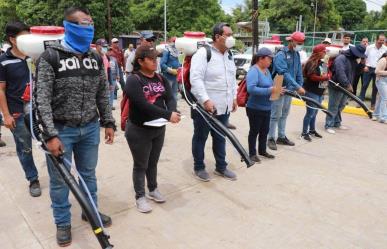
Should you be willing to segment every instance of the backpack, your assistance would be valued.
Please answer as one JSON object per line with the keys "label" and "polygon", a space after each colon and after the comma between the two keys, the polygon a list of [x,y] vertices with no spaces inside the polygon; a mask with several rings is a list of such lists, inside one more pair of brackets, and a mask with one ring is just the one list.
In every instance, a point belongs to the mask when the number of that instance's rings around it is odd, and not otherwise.
{"label": "backpack", "polygon": [[245,107],[247,103],[249,95],[247,91],[247,87],[246,78],[245,76],[239,84],[237,91],[237,105],[240,107]]}
{"label": "backpack", "polygon": [[[128,96],[126,94],[124,90],[123,92],[123,96],[120,104],[121,112],[121,130],[124,131],[125,131],[126,124],[129,118],[130,106],[130,100]],[[160,74],[156,73],[155,73],[158,78],[163,84],[165,83],[163,79]],[[133,74],[137,79],[137,80],[141,81],[141,79],[139,75],[135,73]]]}
{"label": "backpack", "polygon": [[[191,60],[193,55],[189,56],[185,56],[182,69],[179,69],[178,71],[177,80],[179,84],[183,84],[184,81],[185,90],[186,89],[189,91],[191,89],[190,76]],[[211,47],[208,45],[204,45],[202,46],[206,49],[207,59],[207,63],[210,62],[212,56]],[[229,59],[232,59],[233,56],[231,51],[229,49],[228,51],[229,55]]]}

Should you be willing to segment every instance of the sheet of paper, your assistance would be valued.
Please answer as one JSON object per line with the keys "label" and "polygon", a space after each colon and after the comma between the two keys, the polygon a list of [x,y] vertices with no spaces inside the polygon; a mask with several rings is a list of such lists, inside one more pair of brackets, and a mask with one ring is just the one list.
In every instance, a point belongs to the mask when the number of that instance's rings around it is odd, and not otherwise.
{"label": "sheet of paper", "polygon": [[163,118],[158,118],[160,119],[151,120],[153,121],[144,122],[144,125],[149,126],[156,127],[160,127],[165,126],[168,122],[169,121]]}

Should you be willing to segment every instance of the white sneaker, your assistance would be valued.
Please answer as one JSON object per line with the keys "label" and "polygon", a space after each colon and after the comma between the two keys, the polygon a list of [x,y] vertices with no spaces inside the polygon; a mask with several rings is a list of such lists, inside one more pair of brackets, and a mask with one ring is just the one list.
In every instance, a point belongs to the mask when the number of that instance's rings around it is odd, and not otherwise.
{"label": "white sneaker", "polygon": [[349,130],[349,128],[345,126],[341,125],[337,128],[340,130]]}
{"label": "white sneaker", "polygon": [[377,117],[373,116],[372,119],[372,121],[377,121],[379,119]]}
{"label": "white sneaker", "polygon": [[167,201],[165,199],[159,191],[158,189],[153,190],[155,191],[149,192],[146,196],[147,198],[152,200],[158,203],[163,203]]}
{"label": "white sneaker", "polygon": [[136,206],[138,211],[142,213],[148,213],[152,211],[152,207],[150,205],[147,201],[145,197],[142,197],[136,200]]}
{"label": "white sneaker", "polygon": [[327,128],[326,131],[326,132],[330,134],[334,134],[337,132],[335,130],[331,128]]}

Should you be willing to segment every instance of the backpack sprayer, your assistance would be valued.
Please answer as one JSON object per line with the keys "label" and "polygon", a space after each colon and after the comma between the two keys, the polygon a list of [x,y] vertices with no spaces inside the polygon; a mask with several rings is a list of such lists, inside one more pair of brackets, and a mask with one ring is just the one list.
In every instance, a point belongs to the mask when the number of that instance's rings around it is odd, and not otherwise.
{"label": "backpack sprayer", "polygon": [[[29,56],[30,82],[27,86],[23,99],[25,102],[25,123],[31,133],[32,138],[37,141],[37,145],[48,157],[58,171],[80,205],[89,222],[98,241],[102,248],[103,249],[109,249],[113,248],[109,241],[110,236],[105,231],[97,208],[88,189],[86,184],[74,165],[62,155],[57,157],[51,154],[47,149],[47,144],[43,137],[43,130],[37,116],[36,111],[33,107],[34,103],[33,99],[34,85],[32,73],[33,71],[33,61],[36,61],[45,50],[48,47],[54,43],[60,42],[64,36],[64,27],[42,26],[38,26],[36,27],[31,27],[31,34],[21,35],[17,37],[17,43],[18,49],[26,55]],[[73,174],[71,174],[66,165],[73,169],[86,193],[87,197],[80,187]]]}
{"label": "backpack sprayer", "polygon": [[226,139],[230,141],[241,157],[241,161],[244,161],[248,168],[255,164],[249,157],[247,153],[234,134],[231,132],[215,117],[216,113],[209,113],[198,103],[196,99],[190,91],[189,74],[190,65],[192,56],[200,47],[206,47],[207,51],[207,62],[209,62],[211,55],[211,51],[208,44],[211,41],[205,37],[205,33],[199,32],[185,32],[183,37],[177,38],[175,43],[177,49],[185,55],[184,64],[179,73],[178,79],[181,84],[181,92],[183,97],[187,103],[191,107],[193,111],[197,111],[210,128],[221,137]]}

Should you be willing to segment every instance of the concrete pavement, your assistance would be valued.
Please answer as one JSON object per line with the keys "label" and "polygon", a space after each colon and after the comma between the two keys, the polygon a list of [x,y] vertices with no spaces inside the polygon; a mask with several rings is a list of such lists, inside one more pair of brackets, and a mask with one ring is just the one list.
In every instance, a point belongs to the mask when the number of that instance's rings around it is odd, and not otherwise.
{"label": "concrete pavement", "polygon": [[[167,196],[167,203],[159,205],[152,203],[154,210],[149,214],[139,214],[134,205],[134,192],[131,178],[132,162],[131,155],[122,132],[118,132],[114,146],[101,144],[98,170],[100,210],[113,216],[113,226],[107,230],[115,247],[120,249],[135,248],[149,249],[158,248],[190,248],[194,249],[209,248],[289,248],[304,249],[331,248],[344,249],[387,248],[387,125],[373,122],[364,117],[344,114],[344,124],[352,129],[332,135],[323,132],[324,115],[319,113],[317,126],[323,135],[324,139],[315,139],[310,143],[299,139],[305,107],[293,106],[288,121],[288,137],[296,142],[296,147],[279,147],[275,160],[266,160],[247,169],[231,145],[227,146],[229,166],[238,173],[238,181],[232,182],[213,175],[214,161],[209,140],[206,153],[207,166],[213,178],[211,182],[205,183],[193,179],[191,149],[192,123],[189,117],[189,107],[180,100],[180,109],[186,117],[179,125],[168,125],[165,143],[159,165],[159,189]],[[39,249],[57,248],[48,192],[48,177],[43,153],[34,148],[34,154],[39,171],[43,194],[38,198],[31,198],[28,193],[28,184],[17,159],[11,133],[3,128],[3,136],[8,146],[0,149],[0,248],[11,249]],[[73,220],[73,243],[68,249],[95,249],[99,246],[87,223],[81,221],[79,206],[71,195]],[[237,113],[232,115],[231,122],[239,128],[234,132],[247,149],[248,122],[243,107]],[[114,114],[119,117],[118,109]]]}

